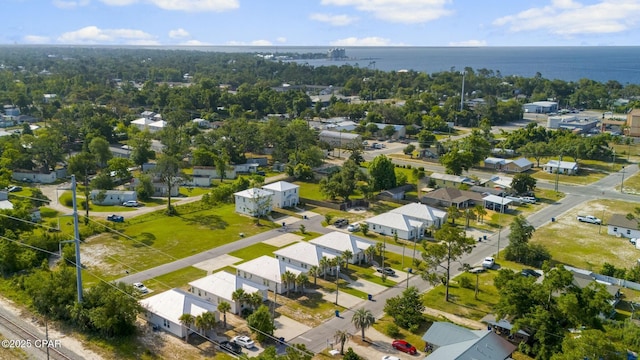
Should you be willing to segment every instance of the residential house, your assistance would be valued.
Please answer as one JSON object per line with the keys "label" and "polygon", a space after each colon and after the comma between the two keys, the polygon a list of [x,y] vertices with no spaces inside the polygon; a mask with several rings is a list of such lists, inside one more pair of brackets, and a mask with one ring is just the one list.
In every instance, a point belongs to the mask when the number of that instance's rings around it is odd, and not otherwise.
{"label": "residential house", "polygon": [[488,195],[483,198],[483,206],[488,209],[498,212],[505,213],[508,209],[508,205],[514,201],[507,198],[499,196],[493,195]]}
{"label": "residential house", "polygon": [[161,120],[154,121],[151,123],[147,125],[148,130],[152,133],[158,132],[164,129],[167,125],[168,124],[167,121],[160,119]]}
{"label": "residential house", "polygon": [[473,186],[471,186],[468,190],[479,194],[482,194],[484,198],[484,196],[489,195],[504,196],[505,194],[505,190],[497,187],[474,186]]}
{"label": "residential house", "polygon": [[[218,313],[215,306],[211,303],[203,300],[192,294],[177,288],[175,288],[139,301],[145,310],[144,315],[145,319],[156,327],[182,338],[193,332],[182,325],[179,319],[183,314],[189,314],[195,317],[204,313],[209,312],[213,313],[218,321]],[[194,330],[196,326],[192,326]]]}
{"label": "residential house", "polygon": [[324,257],[331,259],[336,257],[341,254],[333,249],[324,248],[311,243],[302,241],[280,249],[274,252],[275,258],[283,262],[294,265],[307,270],[312,266],[320,267],[320,260]]}
{"label": "residential house", "polygon": [[8,199],[8,192],[6,191],[0,191],[0,210],[11,210],[13,209],[13,205]]}
{"label": "residential house", "polygon": [[196,124],[199,128],[203,128],[207,129],[212,127],[211,122],[210,122],[207,120],[199,118],[197,118],[192,120],[192,123]]}
{"label": "residential house", "polygon": [[423,195],[421,200],[426,204],[439,207],[446,208],[453,206],[457,207],[459,209],[464,209],[475,206],[476,203],[480,203],[483,197],[482,195],[472,191],[462,190],[451,187],[445,187],[427,193]]}
{"label": "residential house", "polygon": [[628,136],[636,137],[640,136],[640,109],[634,109],[627,113],[625,134]]}
{"label": "residential house", "polygon": [[58,179],[56,171],[44,171],[22,170],[15,170],[12,174],[12,178],[17,181],[29,182],[38,183],[49,184],[54,182]]}
{"label": "residential house", "polygon": [[148,128],[148,126],[154,122],[156,121],[151,118],[144,117],[131,121],[131,125],[136,126],[139,130],[143,131]]}
{"label": "residential house", "polygon": [[397,235],[401,239],[417,241],[421,239],[425,231],[430,228],[439,228],[445,223],[447,216],[447,212],[419,203],[411,203],[365,220],[368,225],[370,230],[383,235]]}
{"label": "residential house", "polygon": [[[572,284],[581,289],[591,285],[593,282],[604,286],[608,294],[612,297],[609,303],[615,308],[619,302],[622,296],[620,290],[620,286],[615,285],[610,282],[604,280],[602,275],[596,274],[591,271],[565,266],[565,268],[571,272],[573,276]],[[603,317],[610,317],[615,314],[615,311],[610,314],[602,314]]]}
{"label": "residential house", "polygon": [[553,101],[538,101],[536,102],[528,103],[523,106],[525,113],[553,113],[558,111],[558,103]]}
{"label": "residential house", "polygon": [[273,195],[271,192],[257,188],[249,189],[234,193],[235,201],[235,211],[238,213],[244,214],[252,216],[265,215],[272,211],[272,199]]}
{"label": "residential house", "polygon": [[401,200],[405,198],[405,193],[408,191],[414,190],[415,186],[412,184],[409,184],[401,186],[395,188],[381,191],[379,195],[377,196],[384,198],[389,198],[397,200]]}
{"label": "residential house", "polygon": [[236,272],[237,276],[257,284],[265,286],[270,290],[281,294],[289,290],[294,289],[295,285],[285,286],[282,281],[282,276],[287,270],[297,276],[301,273],[306,273],[308,270],[269,256],[264,255],[255,259],[236,265]]}
{"label": "residential house", "polygon": [[628,219],[626,215],[621,214],[613,214],[607,222],[608,232],[609,235],[614,235],[619,237],[628,238],[640,238],[640,222],[635,218]]}
{"label": "residential house", "polygon": [[476,184],[474,180],[467,177],[448,174],[437,173],[433,173],[427,177],[429,182],[433,181],[437,187],[451,187],[451,186],[455,187],[459,186],[463,184],[472,185]]}
{"label": "residential house", "polygon": [[230,304],[231,308],[230,313],[239,314],[244,306],[244,304],[237,304],[233,299],[233,294],[236,290],[241,289],[248,294],[259,292],[265,302],[267,299],[267,293],[268,287],[264,285],[253,282],[234,274],[224,271],[220,271],[199,279],[189,282],[189,292],[211,303],[217,307],[221,302],[226,302]]}
{"label": "residential house", "polygon": [[497,334],[490,330],[471,330],[449,322],[434,322],[421,339],[434,350],[424,360],[464,360],[471,359],[494,360],[501,360],[510,359],[512,353],[516,350],[516,346]]}
{"label": "residential house", "polygon": [[368,240],[349,234],[338,231],[334,231],[321,236],[310,241],[309,242],[321,248],[335,251],[340,254],[344,253],[347,250],[351,251],[353,256],[348,262],[353,264],[360,263],[365,259],[365,250],[371,246],[375,246],[375,242]]}
{"label": "residential house", "polygon": [[506,160],[502,158],[491,157],[487,157],[489,158],[484,159],[484,167],[489,169],[496,170],[502,170],[502,169],[505,164]]}
{"label": "residential house", "polygon": [[[500,176],[493,176],[484,183],[484,185],[488,188],[499,189],[497,190],[507,191],[511,189],[511,186],[513,179],[512,177]],[[495,194],[498,195],[500,194]]]}
{"label": "residential house", "polygon": [[114,157],[117,158],[126,158],[126,159],[130,158],[131,153],[131,149],[128,145],[124,145],[122,146],[109,146],[109,149]]}
{"label": "residential house", "polygon": [[[167,185],[158,177],[151,173],[151,177],[153,189],[154,192],[152,196],[157,197],[167,197],[169,194],[169,189]],[[176,181],[172,185],[170,192],[171,196],[175,197],[179,195],[179,188],[182,183],[182,178]],[[136,187],[140,184],[140,179],[136,177],[131,182],[128,186],[129,190],[135,191]],[[149,166],[145,170],[145,166],[143,165],[143,171],[152,170],[155,166],[155,164],[151,163],[146,165],[153,165]]]}
{"label": "residential house", "polygon": [[522,173],[532,168],[534,163],[525,158],[517,158],[519,159],[507,160],[505,164],[502,169],[503,171],[508,172]]}
{"label": "residential house", "polygon": [[92,190],[90,194],[90,198],[93,203],[97,205],[121,205],[127,201],[133,201],[137,200],[137,193],[134,191],[106,190]]}
{"label": "residential house", "polygon": [[550,160],[545,164],[543,166],[543,171],[550,173],[557,173],[569,175],[576,175],[578,171],[578,164],[574,162],[561,161],[555,160]]}
{"label": "residential house", "polygon": [[235,173],[245,173],[243,174],[255,173],[257,172],[260,165],[257,163],[247,163],[243,164],[237,164],[233,165]]}
{"label": "residential house", "polygon": [[331,147],[336,148],[346,148],[352,145],[359,145],[362,143],[362,139],[361,135],[352,133],[335,131],[324,130],[319,133],[319,140],[328,143]]}
{"label": "residential house", "polygon": [[[195,186],[210,187],[213,179],[220,179],[220,174],[217,169],[218,168],[207,166],[194,166],[191,181],[194,187]],[[234,166],[228,166],[225,170],[225,179],[235,179],[237,175]]]}
{"label": "residential house", "polygon": [[299,186],[288,182],[282,181],[277,181],[279,182],[269,184],[262,187],[262,189],[267,191],[273,194],[272,199],[272,208],[278,208],[295,207],[299,202]]}

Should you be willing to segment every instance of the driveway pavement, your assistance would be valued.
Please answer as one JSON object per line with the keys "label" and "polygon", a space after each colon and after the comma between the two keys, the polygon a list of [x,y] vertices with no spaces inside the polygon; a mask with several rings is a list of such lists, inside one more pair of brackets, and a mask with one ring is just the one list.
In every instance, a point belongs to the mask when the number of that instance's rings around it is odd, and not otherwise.
{"label": "driveway pavement", "polygon": [[311,329],[309,326],[303,324],[283,315],[279,315],[274,321],[276,328],[274,332],[274,336],[278,338],[282,337],[286,340],[291,339],[300,335]]}

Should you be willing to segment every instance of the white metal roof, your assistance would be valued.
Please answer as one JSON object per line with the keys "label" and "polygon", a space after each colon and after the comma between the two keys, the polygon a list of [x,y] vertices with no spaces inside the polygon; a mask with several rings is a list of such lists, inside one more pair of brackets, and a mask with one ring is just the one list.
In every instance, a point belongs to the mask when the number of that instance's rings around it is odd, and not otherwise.
{"label": "white metal roof", "polygon": [[545,167],[549,167],[556,168],[558,167],[562,169],[573,169],[577,168],[577,163],[573,162],[562,161],[558,162],[558,160],[549,160],[544,166]]}
{"label": "white metal roof", "polygon": [[349,249],[354,255],[364,250],[370,246],[375,244],[374,242],[357,237],[353,235],[337,231],[336,231],[323,235],[309,242],[313,244],[335,250],[341,253]]}
{"label": "white metal roof", "polygon": [[511,203],[513,201],[507,198],[494,195],[489,195],[485,197],[484,196],[483,201],[498,204],[507,205]]}
{"label": "white metal roof", "polygon": [[238,192],[234,193],[235,196],[238,196],[253,199],[253,198],[262,197],[272,196],[273,194],[270,192],[257,188],[251,188]]}
{"label": "white metal roof", "polygon": [[299,261],[302,263],[314,266],[319,266],[321,257],[333,258],[340,254],[336,251],[322,248],[311,243],[305,242],[300,242],[278,250],[273,254]]}
{"label": "white metal roof", "polygon": [[140,303],[145,308],[163,318],[175,323],[180,323],[179,317],[184,314],[189,314],[197,316],[208,311],[208,312],[216,313],[216,306],[211,303],[198,298],[194,295],[180,289],[175,288],[139,301]]}
{"label": "white metal roof", "polygon": [[202,278],[198,279],[189,283],[189,285],[220,297],[229,301],[229,302],[233,301],[232,294],[236,289],[242,289],[247,293],[253,293],[259,291],[267,290],[266,286],[252,282],[248,280],[225,271],[221,271]]}
{"label": "white metal roof", "polygon": [[299,186],[285,181],[279,181],[277,182],[265,185],[262,188],[266,190],[272,190],[281,192],[293,189],[299,188]]}
{"label": "white metal roof", "polygon": [[526,166],[533,165],[533,163],[529,160],[525,158],[519,158],[512,161],[513,163],[520,167],[524,167]]}
{"label": "white metal roof", "polygon": [[294,273],[296,275],[307,272],[307,270],[301,268],[287,263],[281,262],[280,260],[264,255],[260,257],[235,266],[237,270],[242,271],[259,276],[264,279],[281,283],[281,275],[287,271]]}
{"label": "white metal roof", "polygon": [[435,221],[439,219],[442,220],[448,215],[445,211],[435,208],[419,203],[411,203],[389,211],[391,212],[403,214],[413,218],[415,218],[426,221]]}
{"label": "white metal roof", "polygon": [[409,231],[414,228],[418,227],[423,224],[418,223],[417,225],[411,222],[410,218],[403,214],[399,213],[387,212],[365,220],[367,223],[374,224],[400,230]]}

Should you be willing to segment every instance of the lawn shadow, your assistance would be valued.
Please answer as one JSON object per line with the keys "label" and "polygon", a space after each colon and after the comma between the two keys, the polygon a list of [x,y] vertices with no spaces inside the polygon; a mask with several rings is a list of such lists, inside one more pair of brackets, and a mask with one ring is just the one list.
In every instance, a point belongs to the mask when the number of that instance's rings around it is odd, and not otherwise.
{"label": "lawn shadow", "polygon": [[133,247],[136,247],[151,246],[153,245],[155,240],[156,240],[156,236],[153,234],[148,232],[144,232],[133,238],[137,241],[137,242],[133,244]]}
{"label": "lawn shadow", "polygon": [[212,230],[219,229],[224,229],[229,225],[221,216],[213,214],[208,215],[199,215],[191,217],[181,217],[190,225],[198,225],[207,227]]}

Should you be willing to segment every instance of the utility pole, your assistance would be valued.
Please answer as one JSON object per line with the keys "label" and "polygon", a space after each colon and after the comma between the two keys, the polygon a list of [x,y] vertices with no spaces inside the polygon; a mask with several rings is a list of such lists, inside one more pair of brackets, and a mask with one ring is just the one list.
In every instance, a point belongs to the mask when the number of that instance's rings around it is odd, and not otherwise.
{"label": "utility pole", "polygon": [[77,191],[76,193],[77,186],[76,182],[75,175],[71,175],[71,182],[73,206],[74,231],[75,243],[75,257],[76,261],[77,283],[77,293],[78,303],[82,303],[83,299],[82,280],[82,269],[80,251],[80,240],[78,220],[77,201]]}
{"label": "utility pole", "polygon": [[499,225],[499,232],[498,236],[497,245],[496,260],[499,259],[500,244],[501,236],[501,231],[502,227],[501,222],[501,216],[503,212],[504,206],[504,197],[502,197],[501,202],[501,206],[498,219]]}
{"label": "utility pole", "polygon": [[277,282],[278,281],[274,282],[275,286],[274,297],[274,303],[272,313],[272,322],[275,323],[275,310],[277,306]]}
{"label": "utility pole", "polygon": [[621,186],[621,193],[624,193],[624,180],[625,172],[625,168],[623,165],[622,169],[622,173]]}
{"label": "utility pole", "polygon": [[461,94],[460,111],[464,110],[463,109],[464,101],[464,97],[465,79],[466,71],[463,71],[462,76],[463,74],[462,81],[462,89]]}
{"label": "utility pole", "polygon": [[555,192],[558,192],[558,186],[560,170],[560,166],[562,159],[563,154],[561,153],[558,161],[556,175],[555,188]]}
{"label": "utility pole", "polygon": [[340,265],[338,264],[336,268],[337,268],[336,281],[336,297],[335,304],[338,305],[338,301],[339,285],[339,279]]}

